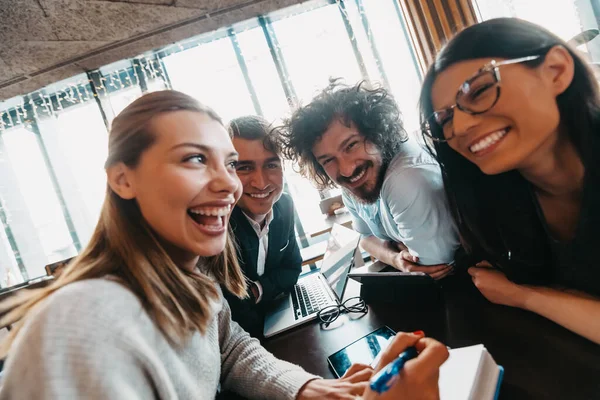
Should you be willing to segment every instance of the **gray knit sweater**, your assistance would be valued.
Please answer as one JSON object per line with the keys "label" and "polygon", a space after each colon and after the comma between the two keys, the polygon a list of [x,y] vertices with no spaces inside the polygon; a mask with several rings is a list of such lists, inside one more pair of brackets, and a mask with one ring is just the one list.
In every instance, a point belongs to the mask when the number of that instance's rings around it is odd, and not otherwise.
{"label": "gray knit sweater", "polygon": [[220,381],[222,388],[256,399],[294,399],[303,384],[315,377],[299,367],[277,359],[231,320],[229,307],[222,297],[214,306],[215,313],[205,335],[195,332],[184,346],[179,348],[170,345],[144,310],[138,298],[129,290],[119,283],[105,279],[91,279],[67,285],[49,297],[27,320],[12,347],[6,362],[0,392],[0,400],[41,399],[214,399]]}

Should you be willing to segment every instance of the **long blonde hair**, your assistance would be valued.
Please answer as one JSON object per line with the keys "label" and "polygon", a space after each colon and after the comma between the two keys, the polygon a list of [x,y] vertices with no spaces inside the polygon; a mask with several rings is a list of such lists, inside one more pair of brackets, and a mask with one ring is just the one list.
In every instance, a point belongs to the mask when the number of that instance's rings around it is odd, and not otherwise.
{"label": "long blonde hair", "polygon": [[[73,282],[112,275],[116,276],[140,298],[145,309],[166,337],[174,344],[179,343],[193,330],[204,332],[211,317],[210,301],[218,298],[218,292],[213,281],[205,274],[185,270],[175,265],[142,215],[135,200],[126,200],[118,196],[107,183],[106,194],[98,223],[88,245],[69,265],[57,280],[48,287],[24,292],[0,304],[0,311],[10,310],[0,321],[1,325],[14,324],[10,334],[0,348],[0,356],[5,356],[30,311],[57,290]],[[160,91],[142,96],[127,107],[113,120],[109,135],[109,149],[105,169],[121,161],[131,169],[136,166],[143,152],[154,143],[156,136],[150,129],[151,119],[159,114],[182,110],[204,113],[218,122],[223,123],[215,112],[189,96],[176,91]],[[214,256],[201,258],[199,263],[205,271],[232,293],[240,297],[247,296],[245,279],[238,263],[234,245],[229,232],[224,252]]]}

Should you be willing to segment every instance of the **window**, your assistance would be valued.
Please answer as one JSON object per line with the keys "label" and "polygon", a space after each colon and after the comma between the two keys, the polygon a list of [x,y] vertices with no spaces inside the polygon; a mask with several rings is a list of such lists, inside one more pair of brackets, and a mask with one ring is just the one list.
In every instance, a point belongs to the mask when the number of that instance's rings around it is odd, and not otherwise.
{"label": "window", "polygon": [[16,285],[24,281],[23,275],[20,270],[15,257],[15,253],[12,248],[6,232],[7,231],[6,227],[0,231],[0,288],[8,287]]}
{"label": "window", "polygon": [[342,77],[346,83],[352,85],[363,79],[337,4],[331,4],[290,17],[273,22],[272,26],[283,55],[292,84],[299,99],[302,103],[307,103],[322,89],[327,85],[330,77]]}
{"label": "window", "polygon": [[[551,2],[544,0],[476,0],[474,3],[478,9],[482,20],[500,17],[516,17],[530,21],[548,29],[566,41],[583,31],[589,29],[598,29],[598,19],[600,15],[600,6],[596,0],[555,0]],[[580,46],[579,49],[588,54],[590,59],[596,62],[600,61],[600,39],[596,38],[585,45]]]}
{"label": "window", "polygon": [[164,61],[173,89],[187,93],[215,110],[225,122],[237,116],[256,113],[243,76],[237,61],[232,44],[227,36],[172,55],[165,57]]}
{"label": "window", "polygon": [[109,99],[109,103],[111,107],[112,115],[116,116],[128,105],[142,95],[142,92],[139,86],[131,86],[110,93],[108,97]]}
{"label": "window", "polygon": [[411,47],[409,38],[398,10],[394,4],[395,0],[384,0],[382,1],[363,1],[365,15],[371,23],[370,27],[373,40],[377,47],[380,60],[385,72],[391,91],[403,113],[403,119],[406,131],[410,133],[416,132],[419,127],[419,117],[417,107],[421,84],[420,71]]}
{"label": "window", "polygon": [[268,121],[279,121],[281,117],[287,115],[290,110],[279,76],[263,32],[259,26],[236,34],[236,37],[241,49],[241,52],[247,66],[250,79],[255,90],[260,104],[263,115]]}
{"label": "window", "polygon": [[106,177],[104,169],[108,147],[108,134],[98,107],[94,101],[88,101],[60,111],[52,117],[40,120],[38,124],[44,144],[49,156],[51,164],[56,176],[82,247],[87,243],[93,232],[98,220],[106,189]]}
{"label": "window", "polygon": [[154,70],[150,70],[151,62],[139,66],[137,72],[132,62],[127,60],[114,63],[104,67],[100,68],[98,78],[101,83],[100,89],[102,106],[104,110],[106,117],[109,123],[115,117],[128,105],[142,95],[141,84],[147,82],[151,71],[155,76]]}
{"label": "window", "polygon": [[50,175],[39,139],[34,133],[22,125],[3,132],[1,139],[3,150],[3,172],[10,178],[4,181],[0,190],[7,209],[7,223],[15,237],[20,257],[27,268],[27,279],[45,275],[44,266],[49,263],[61,260],[77,254],[73,237],[67,225],[63,208],[56,192],[55,183]]}

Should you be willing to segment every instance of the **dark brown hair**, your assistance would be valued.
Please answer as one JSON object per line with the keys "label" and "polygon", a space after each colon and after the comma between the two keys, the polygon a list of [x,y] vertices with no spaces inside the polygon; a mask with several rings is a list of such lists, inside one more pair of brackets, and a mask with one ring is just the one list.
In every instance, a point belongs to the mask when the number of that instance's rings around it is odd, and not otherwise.
{"label": "dark brown hair", "polygon": [[249,115],[236,118],[231,120],[227,128],[232,138],[239,138],[247,140],[261,140],[265,149],[281,157],[282,153],[280,132],[278,128],[273,127],[265,118],[255,115]]}
{"label": "dark brown hair", "polygon": [[336,186],[316,159],[312,152],[313,146],[322,136],[334,120],[339,120],[347,126],[354,125],[361,135],[369,142],[375,145],[381,154],[384,166],[388,164],[394,156],[398,153],[403,142],[407,140],[407,136],[402,124],[400,111],[393,97],[383,88],[369,89],[363,81],[354,86],[343,85],[333,78],[328,86],[306,106],[298,108],[290,118],[286,120],[282,132],[284,152],[287,158],[296,161],[302,175],[312,180],[320,190]]}

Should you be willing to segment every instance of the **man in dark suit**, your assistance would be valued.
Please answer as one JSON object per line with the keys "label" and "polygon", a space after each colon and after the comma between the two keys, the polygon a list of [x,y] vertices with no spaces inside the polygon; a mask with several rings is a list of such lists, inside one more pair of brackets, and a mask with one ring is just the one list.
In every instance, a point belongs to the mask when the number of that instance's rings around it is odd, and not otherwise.
{"label": "man in dark suit", "polygon": [[296,282],[301,270],[301,257],[295,236],[293,203],[290,196],[282,193],[283,187],[283,169],[279,151],[277,133],[271,130],[267,121],[258,116],[247,116],[234,119],[229,126],[229,130],[232,135],[234,146],[239,154],[237,172],[243,187],[243,194],[233,211],[230,220],[230,225],[238,245],[238,259],[248,281],[250,298],[241,300],[228,293],[224,293],[231,307],[233,321],[237,322],[254,337],[262,338],[265,310],[271,301],[291,290]]}

